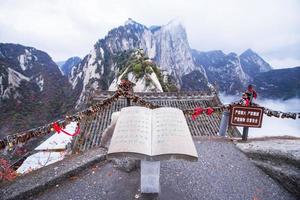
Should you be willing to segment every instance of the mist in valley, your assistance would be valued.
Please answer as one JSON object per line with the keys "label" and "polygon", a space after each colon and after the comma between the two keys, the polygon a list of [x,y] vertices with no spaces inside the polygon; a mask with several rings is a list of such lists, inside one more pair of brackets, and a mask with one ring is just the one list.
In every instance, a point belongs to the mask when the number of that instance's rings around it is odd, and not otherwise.
{"label": "mist in valley", "polygon": [[[268,117],[267,115],[263,115],[263,123],[261,128],[249,128],[249,137],[253,137],[276,136],[293,136],[300,137],[300,126],[299,119],[293,120],[295,119],[289,119],[285,118],[285,119],[273,117]],[[258,98],[255,102],[264,107],[274,110],[286,112],[296,112],[296,113],[300,112],[300,99],[291,99],[283,101],[283,100],[266,99],[262,99]],[[223,103],[226,104],[240,100],[240,96],[232,96],[220,94],[220,98]],[[242,132],[242,126],[237,128]]]}

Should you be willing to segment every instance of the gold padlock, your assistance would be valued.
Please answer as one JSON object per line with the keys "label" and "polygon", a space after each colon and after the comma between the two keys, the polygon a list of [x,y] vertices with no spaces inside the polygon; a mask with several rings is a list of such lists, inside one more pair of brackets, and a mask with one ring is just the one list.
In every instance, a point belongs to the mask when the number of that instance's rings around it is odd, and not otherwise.
{"label": "gold padlock", "polygon": [[13,147],[13,143],[11,142],[8,143],[9,150],[11,150]]}

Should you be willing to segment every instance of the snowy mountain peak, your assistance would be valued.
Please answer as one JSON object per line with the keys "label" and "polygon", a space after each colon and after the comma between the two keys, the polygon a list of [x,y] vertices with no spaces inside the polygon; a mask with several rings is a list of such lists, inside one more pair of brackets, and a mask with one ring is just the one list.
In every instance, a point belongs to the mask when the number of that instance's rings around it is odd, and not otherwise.
{"label": "snowy mountain peak", "polygon": [[253,55],[258,55],[250,48],[246,50],[240,55],[245,55],[243,56],[250,55],[248,56]]}
{"label": "snowy mountain peak", "polygon": [[174,18],[176,19],[173,19],[170,21],[165,25],[163,26],[166,27],[170,27],[168,28],[174,27],[178,27],[179,26],[184,27],[183,24],[182,20],[178,18]]}
{"label": "snowy mountain peak", "polygon": [[185,27],[184,26],[180,20],[178,19],[174,19],[172,20],[167,24],[161,27],[162,30],[164,31],[171,32],[169,33],[175,35],[177,34],[183,36],[185,38],[187,38],[186,33]]}
{"label": "snowy mountain peak", "polygon": [[124,23],[125,28],[132,27],[134,28],[147,29],[147,27],[143,25],[142,24],[135,21],[131,18],[127,18],[129,19]]}
{"label": "snowy mountain peak", "polygon": [[127,25],[132,25],[138,23],[136,22],[131,18],[127,18],[129,19],[125,21],[127,22],[124,23],[125,27]]}
{"label": "snowy mountain peak", "polygon": [[257,74],[261,72],[266,72],[272,70],[272,67],[256,53],[252,50],[250,49],[248,49],[240,55],[240,58],[243,69],[248,75],[252,77]]}

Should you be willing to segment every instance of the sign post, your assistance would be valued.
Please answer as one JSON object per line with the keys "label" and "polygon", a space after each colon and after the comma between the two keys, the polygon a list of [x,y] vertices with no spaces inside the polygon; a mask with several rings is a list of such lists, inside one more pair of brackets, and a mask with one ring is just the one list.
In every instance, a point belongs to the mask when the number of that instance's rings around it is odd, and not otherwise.
{"label": "sign post", "polygon": [[249,127],[258,128],[260,128],[262,125],[263,113],[264,108],[262,107],[250,107],[238,105],[234,106],[232,106],[230,112],[230,119],[229,121],[231,126],[239,126],[243,127],[243,133],[242,140],[246,141],[248,136]]}
{"label": "sign post", "polygon": [[243,132],[242,139],[243,141],[247,141],[248,134],[249,128],[250,127],[243,127]]}

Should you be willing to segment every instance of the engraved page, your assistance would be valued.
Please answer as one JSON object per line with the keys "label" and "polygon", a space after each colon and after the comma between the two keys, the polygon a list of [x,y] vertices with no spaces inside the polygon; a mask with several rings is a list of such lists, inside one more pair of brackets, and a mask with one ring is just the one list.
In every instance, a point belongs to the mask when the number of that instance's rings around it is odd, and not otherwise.
{"label": "engraved page", "polygon": [[152,110],[148,109],[148,108],[132,106],[133,107],[127,107],[122,109],[115,128],[111,141],[108,152],[108,154],[115,153],[128,152],[142,154],[151,155],[151,116]]}
{"label": "engraved page", "polygon": [[160,108],[153,110],[152,119],[152,156],[164,154],[176,154],[187,155],[192,156],[197,158],[198,157],[196,149],[183,112],[179,109],[175,108]]}

